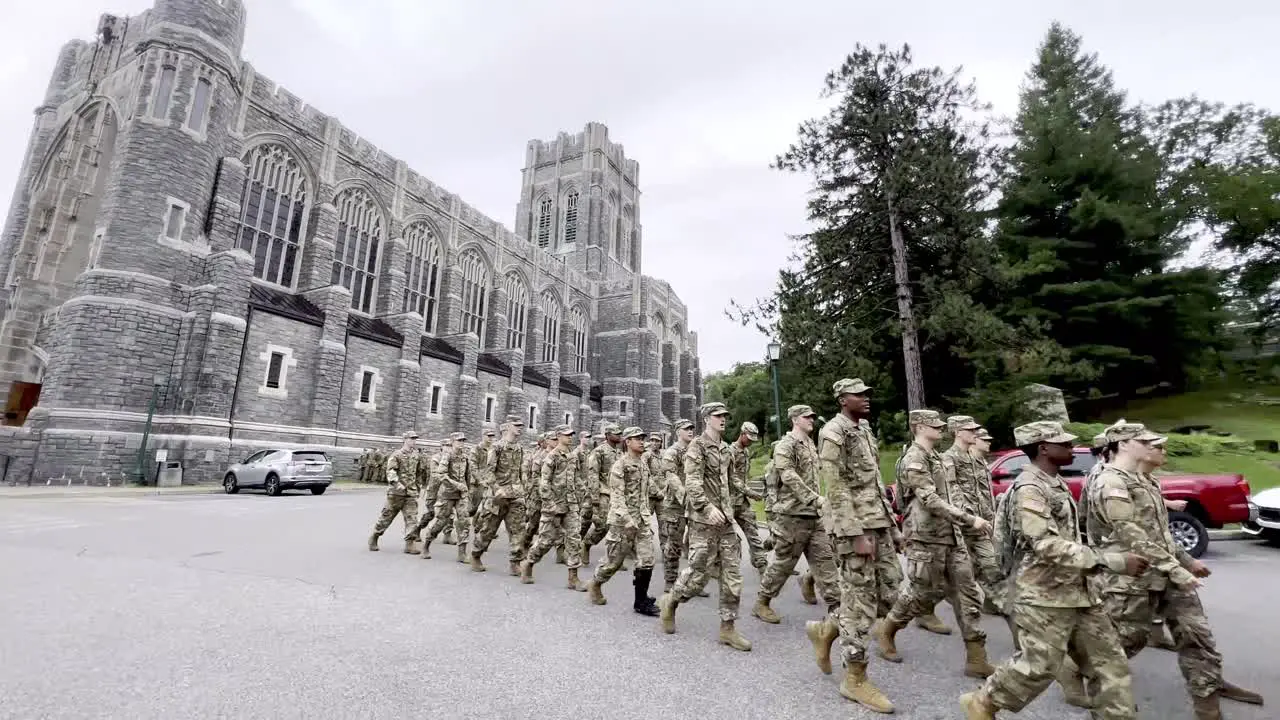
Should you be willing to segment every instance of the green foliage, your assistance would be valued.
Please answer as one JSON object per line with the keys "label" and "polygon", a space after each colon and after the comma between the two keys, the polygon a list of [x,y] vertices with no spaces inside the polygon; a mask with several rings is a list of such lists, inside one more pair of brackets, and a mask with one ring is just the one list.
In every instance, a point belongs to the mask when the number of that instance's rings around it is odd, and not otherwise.
{"label": "green foliage", "polygon": [[752,421],[763,434],[773,433],[774,426],[770,419],[773,414],[772,384],[768,367],[762,362],[737,363],[728,373],[712,373],[704,379],[705,388],[704,397],[707,402],[721,401],[725,403],[731,411],[731,424],[727,429],[726,437],[737,437],[741,422]]}

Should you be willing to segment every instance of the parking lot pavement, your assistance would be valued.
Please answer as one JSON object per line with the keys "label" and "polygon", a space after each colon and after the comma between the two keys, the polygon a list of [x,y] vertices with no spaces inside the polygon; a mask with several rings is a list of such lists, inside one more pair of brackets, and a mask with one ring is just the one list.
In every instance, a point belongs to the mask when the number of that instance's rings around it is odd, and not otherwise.
{"label": "parking lot pavement", "polygon": [[[819,611],[801,603],[794,582],[774,604],[784,622],[770,627],[749,616],[758,581],[748,567],[739,625],[755,649],[741,654],[716,643],[716,591],[681,608],[677,635],[663,636],[657,623],[631,612],[629,573],[621,573],[604,588],[610,604],[598,608],[563,587],[564,568],[546,559],[536,569],[537,584],[527,587],[505,573],[506,546],[500,537],[486,557],[491,571],[478,575],[453,561],[453,547],[437,544],[435,560],[401,554],[398,525],[382,539],[383,552],[369,553],[363,545],[381,503],[381,493],[355,492],[320,495],[200,495],[0,497],[0,607],[5,608],[0,636],[0,717],[80,718],[225,717],[248,718],[376,718],[428,713],[453,718],[849,717],[871,717],[837,695],[838,674],[824,677],[815,669],[802,625]],[[1250,542],[1214,543],[1205,559],[1215,571],[1202,593],[1232,680],[1261,690],[1280,686],[1280,667],[1270,652],[1280,641],[1273,605],[1280,592],[1280,549]],[[871,673],[906,718],[960,718],[956,697],[976,684],[961,675],[963,648],[958,636],[938,637],[912,627],[900,636],[906,663],[896,666],[873,659]],[[1173,653],[1149,649],[1134,660],[1135,688],[1143,718],[1178,720],[1193,718]],[[1087,716],[1063,703],[1054,687],[1018,717],[1045,720]],[[1004,622],[985,617],[992,659],[1005,658],[1011,650]],[[1232,720],[1274,718],[1274,709],[1226,704]]]}

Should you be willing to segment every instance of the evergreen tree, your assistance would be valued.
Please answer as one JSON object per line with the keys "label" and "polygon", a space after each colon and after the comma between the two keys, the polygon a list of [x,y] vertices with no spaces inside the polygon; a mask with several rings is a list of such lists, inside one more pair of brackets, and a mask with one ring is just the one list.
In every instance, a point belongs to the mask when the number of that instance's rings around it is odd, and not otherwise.
{"label": "evergreen tree", "polygon": [[1109,71],[1093,55],[1082,52],[1080,38],[1056,22],[1050,29],[1024,87],[1003,174],[996,240],[1006,266],[1005,315],[1010,321],[1029,319],[1068,351],[1071,362],[1057,370],[1051,380],[1073,394],[1126,394],[1161,382],[1182,388],[1218,341],[1221,318],[1217,274],[1204,269],[1172,271],[1169,264],[1187,244],[1161,192],[1162,160],[1143,133],[1142,116],[1115,86]]}

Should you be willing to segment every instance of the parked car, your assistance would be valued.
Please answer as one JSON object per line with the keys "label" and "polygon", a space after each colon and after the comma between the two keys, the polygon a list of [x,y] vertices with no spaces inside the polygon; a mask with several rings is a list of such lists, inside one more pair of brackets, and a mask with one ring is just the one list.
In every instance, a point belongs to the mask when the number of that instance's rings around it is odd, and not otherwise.
{"label": "parked car", "polygon": [[1280,488],[1272,488],[1263,491],[1252,497],[1250,504],[1251,518],[1242,524],[1243,531],[1251,536],[1264,538],[1273,542],[1280,542]]}
{"label": "parked car", "polygon": [[332,482],[332,462],[324,451],[311,448],[286,448],[257,451],[241,462],[229,466],[224,477],[223,486],[226,493],[235,494],[241,489],[263,489],[267,495],[276,496],[289,489],[309,489],[312,494],[321,496]]}
{"label": "parked car", "polygon": [[[1187,503],[1185,511],[1169,511],[1169,525],[1174,540],[1193,557],[1201,557],[1209,544],[1208,528],[1218,529],[1228,524],[1247,522],[1250,518],[1249,498],[1250,488],[1244,477],[1238,474],[1206,475],[1174,473],[1159,473],[1162,496],[1168,500],[1181,500]],[[993,495],[998,496],[1006,491],[1029,460],[1019,449],[1000,454],[991,461]],[[1063,468],[1061,474],[1078,501],[1084,480],[1096,459],[1087,447],[1076,447],[1072,464]]]}

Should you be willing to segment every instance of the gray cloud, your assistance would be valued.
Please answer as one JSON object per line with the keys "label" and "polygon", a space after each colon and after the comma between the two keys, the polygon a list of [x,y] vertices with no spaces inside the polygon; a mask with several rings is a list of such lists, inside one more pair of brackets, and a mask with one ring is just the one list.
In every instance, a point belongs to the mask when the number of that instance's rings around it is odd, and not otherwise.
{"label": "gray cloud", "polygon": [[[1020,81],[1048,22],[1059,18],[1081,33],[1136,99],[1153,100],[1193,93],[1228,101],[1249,100],[1280,108],[1280,90],[1256,79],[1280,61],[1280,51],[1271,38],[1280,10],[1262,2],[1019,2],[999,0],[962,4],[931,0],[890,7],[846,0],[758,3],[723,0],[572,3],[561,0],[428,3],[417,0],[248,0],[249,22],[245,54],[257,69],[506,225],[512,224],[525,141],[580,130],[587,121],[601,121],[641,166],[644,272],[667,279],[690,306],[690,327],[700,332],[704,371],[716,370],[763,355],[764,338],[723,318],[729,298],[748,300],[770,292],[777,268],[793,249],[785,236],[805,231],[805,179],[769,170],[768,163],[791,142],[798,122],[819,112],[821,79],[856,43],[912,43],[921,62],[964,66],[999,112],[1013,113]],[[30,30],[10,35],[0,54],[0,193],[7,199],[21,162],[33,108],[40,100],[59,45],[70,37],[89,37],[100,12],[135,13],[152,4],[147,0],[56,0],[8,8],[9,25]]]}

